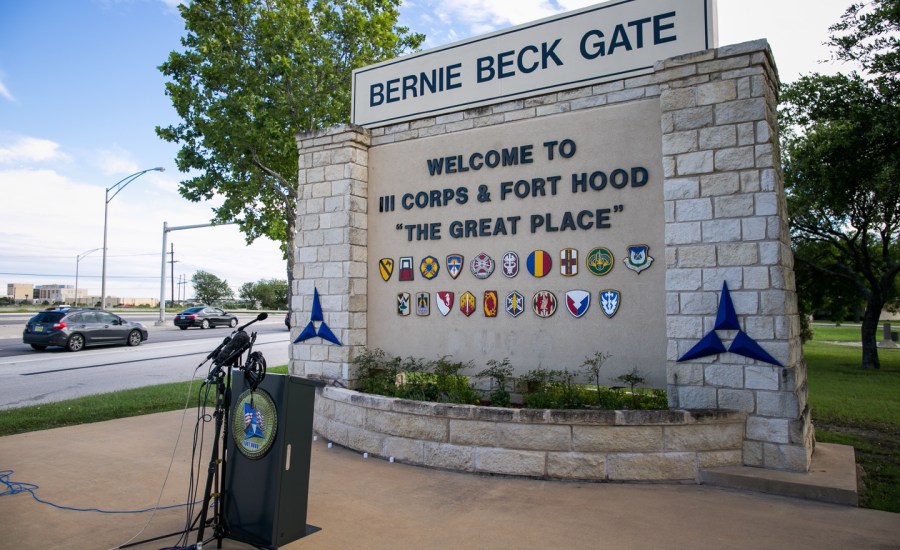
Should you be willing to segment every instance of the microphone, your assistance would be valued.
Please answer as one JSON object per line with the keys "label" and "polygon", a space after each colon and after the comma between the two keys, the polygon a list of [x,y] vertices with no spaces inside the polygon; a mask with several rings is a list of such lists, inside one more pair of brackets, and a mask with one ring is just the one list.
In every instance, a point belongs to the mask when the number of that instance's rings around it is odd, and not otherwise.
{"label": "microphone", "polygon": [[268,313],[262,311],[256,318],[242,326],[236,329],[238,332],[243,331],[245,328],[258,321],[261,321],[267,319]]}
{"label": "microphone", "polygon": [[221,349],[215,356],[214,362],[223,365],[227,365],[237,358],[249,347],[251,340],[250,336],[245,332],[239,330],[228,340],[227,338]]}

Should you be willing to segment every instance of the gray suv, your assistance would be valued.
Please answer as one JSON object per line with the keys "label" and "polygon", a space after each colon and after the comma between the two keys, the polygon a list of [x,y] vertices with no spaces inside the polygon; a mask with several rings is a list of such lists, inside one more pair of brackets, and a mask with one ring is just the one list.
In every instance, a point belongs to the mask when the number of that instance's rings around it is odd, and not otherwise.
{"label": "gray suv", "polygon": [[50,346],[62,347],[69,351],[78,351],[87,346],[115,344],[125,344],[136,347],[148,338],[148,331],[142,324],[128,321],[112,313],[99,309],[75,308],[58,308],[41,311],[27,322],[23,335],[23,342],[36,350],[43,350]]}

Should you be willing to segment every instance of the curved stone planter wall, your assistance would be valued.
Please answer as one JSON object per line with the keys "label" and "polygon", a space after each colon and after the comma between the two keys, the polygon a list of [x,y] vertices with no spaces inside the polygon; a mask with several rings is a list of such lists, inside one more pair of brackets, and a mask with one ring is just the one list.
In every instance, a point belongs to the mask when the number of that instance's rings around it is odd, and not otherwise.
{"label": "curved stone planter wall", "polygon": [[697,481],[699,469],[741,464],[746,413],[726,411],[615,411],[514,409],[431,403],[376,396],[333,387],[324,387],[316,400],[315,431],[330,441],[352,449],[410,464],[466,472],[558,479],[605,481]]}

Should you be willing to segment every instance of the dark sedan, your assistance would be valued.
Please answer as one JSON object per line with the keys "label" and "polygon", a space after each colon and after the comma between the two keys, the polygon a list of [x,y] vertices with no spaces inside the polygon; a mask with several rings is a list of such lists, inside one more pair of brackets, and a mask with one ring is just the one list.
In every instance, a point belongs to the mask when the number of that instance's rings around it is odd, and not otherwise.
{"label": "dark sedan", "polygon": [[218,308],[207,306],[197,306],[185,310],[176,315],[174,319],[174,324],[184,331],[190,327],[198,327],[202,329],[213,328],[219,326],[237,327],[238,319],[234,314],[228,313]]}
{"label": "dark sedan", "polygon": [[23,342],[29,345],[36,350],[43,350],[50,346],[64,347],[67,351],[78,351],[88,346],[115,344],[126,344],[130,346],[137,346],[148,338],[148,331],[142,324],[128,321],[112,313],[97,309],[65,308],[43,310],[27,322],[23,335]]}

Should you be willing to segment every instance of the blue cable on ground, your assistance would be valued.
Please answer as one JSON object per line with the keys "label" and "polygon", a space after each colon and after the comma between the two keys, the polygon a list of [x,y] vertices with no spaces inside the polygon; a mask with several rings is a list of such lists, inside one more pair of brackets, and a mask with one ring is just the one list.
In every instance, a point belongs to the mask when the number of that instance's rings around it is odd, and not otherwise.
{"label": "blue cable on ground", "polygon": [[35,492],[40,487],[36,484],[11,481],[11,477],[14,472],[13,470],[0,470],[0,482],[7,488],[2,492],[0,492],[0,497],[24,493],[29,493],[35,501],[58,509],[79,512],[92,512],[108,514],[132,514],[143,513],[158,510],[164,510],[184,507],[194,503],[186,503],[174,505],[132,510],[105,510],[97,508],[82,508],[65,506],[44,500],[37,496]]}

